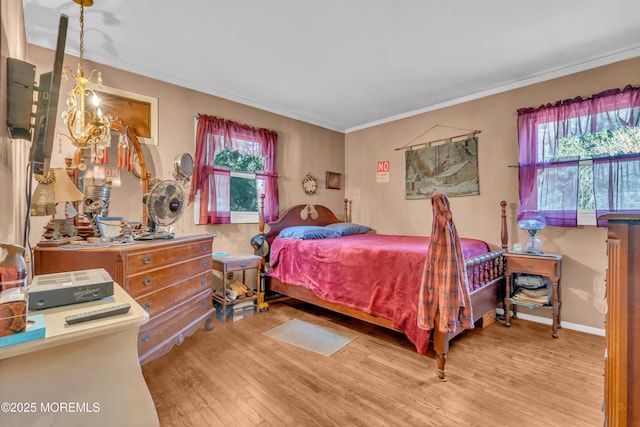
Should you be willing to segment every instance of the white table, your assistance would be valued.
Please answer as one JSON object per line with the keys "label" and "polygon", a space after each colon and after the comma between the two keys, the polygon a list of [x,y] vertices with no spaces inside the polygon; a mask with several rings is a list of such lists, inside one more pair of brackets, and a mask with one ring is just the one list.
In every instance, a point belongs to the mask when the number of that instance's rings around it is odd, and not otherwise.
{"label": "white table", "polygon": [[[139,329],[148,319],[148,314],[118,285],[114,283],[114,296],[102,300],[30,312],[30,314],[44,314],[46,325],[46,338],[0,348],[0,417],[2,426],[159,426],[156,409],[142,374],[137,353],[137,340]],[[65,316],[123,302],[131,303],[131,310],[126,314],[67,326],[64,320]]]}

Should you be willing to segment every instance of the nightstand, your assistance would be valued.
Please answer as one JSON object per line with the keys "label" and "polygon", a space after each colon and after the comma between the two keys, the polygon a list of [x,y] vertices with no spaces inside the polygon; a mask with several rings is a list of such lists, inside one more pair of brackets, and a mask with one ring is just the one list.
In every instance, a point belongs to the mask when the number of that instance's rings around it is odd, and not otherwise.
{"label": "nightstand", "polygon": [[[551,308],[553,317],[553,328],[552,337],[557,338],[561,321],[560,310],[561,303],[560,296],[561,265],[563,256],[558,254],[543,254],[539,255],[531,254],[505,253],[506,265],[506,289],[504,302],[506,322],[507,327],[511,326],[511,316],[510,312],[513,305],[513,318],[517,318],[517,306],[521,305],[533,308]],[[545,304],[538,306],[513,298],[518,285],[511,286],[511,282],[513,274],[519,274],[541,276],[550,280],[552,287],[551,304]]]}
{"label": "nightstand", "polygon": [[[216,292],[212,295],[214,300],[220,303],[222,311],[221,316],[221,320],[225,323],[227,316],[227,306],[246,301],[256,301],[261,291],[260,286],[260,270],[262,257],[255,255],[234,255],[230,256],[212,257],[212,269],[222,273],[222,286],[221,295]],[[256,275],[256,286],[254,290],[254,296],[245,298],[234,302],[229,302],[226,297],[226,291],[229,284],[227,278],[229,273],[240,271],[242,272],[242,281],[246,286],[245,279],[246,270],[255,269]]]}

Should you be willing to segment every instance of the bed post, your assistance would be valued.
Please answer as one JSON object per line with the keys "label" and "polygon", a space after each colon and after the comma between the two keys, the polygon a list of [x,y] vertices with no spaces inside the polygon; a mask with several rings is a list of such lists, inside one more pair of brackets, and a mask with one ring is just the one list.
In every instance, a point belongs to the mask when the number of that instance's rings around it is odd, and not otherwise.
{"label": "bed post", "polygon": [[[488,282],[496,279],[500,274],[504,274],[504,258],[501,254],[500,257],[494,259],[493,263],[498,262],[497,270],[492,271],[485,266],[484,262],[490,258],[486,256],[477,257],[472,260],[467,260],[467,268],[472,270],[472,275],[469,280],[473,286],[473,290]],[[442,381],[446,381],[446,373],[445,368],[450,339],[455,335],[448,332],[441,332],[438,330],[439,320],[439,316],[437,316],[434,323],[433,336],[434,351],[436,352],[437,369],[436,373],[438,378]],[[500,201],[501,213],[501,231],[500,238],[502,251],[508,251],[508,235],[506,215],[506,201]],[[479,282],[474,284],[473,275],[485,275]],[[476,265],[483,269],[479,273]]]}
{"label": "bed post", "polygon": [[439,315],[435,318],[434,324],[433,335],[434,349],[436,353],[436,357],[437,367],[436,374],[439,380],[446,381],[446,375],[445,366],[447,357],[447,353],[449,348],[449,341],[451,338],[448,332],[441,332],[438,330],[439,320]]}
{"label": "bed post", "polygon": [[343,222],[349,222],[349,214],[348,209],[349,201],[346,197],[343,202],[344,202],[343,211]]}
{"label": "bed post", "polygon": [[508,251],[508,235],[506,215],[506,209],[507,203],[503,199],[500,203],[501,209],[501,239],[502,249]]}
{"label": "bed post", "polygon": [[264,204],[265,194],[261,194],[260,198],[259,219],[259,232],[260,234],[264,234],[265,223],[264,220]]}

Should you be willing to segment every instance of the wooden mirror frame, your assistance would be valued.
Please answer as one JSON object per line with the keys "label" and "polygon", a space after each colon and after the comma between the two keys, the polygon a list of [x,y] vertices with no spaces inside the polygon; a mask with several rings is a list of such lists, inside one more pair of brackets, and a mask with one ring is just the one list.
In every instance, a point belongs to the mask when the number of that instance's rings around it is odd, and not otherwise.
{"label": "wooden mirror frame", "polygon": [[[125,133],[126,128],[126,136],[132,144],[136,151],[140,168],[140,178],[142,182],[142,199],[150,190],[150,175],[147,171],[147,169],[140,143],[137,137],[131,129],[118,120],[113,122],[112,123],[111,128],[121,133]],[[80,148],[76,150],[74,157],[74,161],[76,168],[82,161],[83,154],[85,149]],[[142,221],[143,227],[147,222],[147,217],[148,215],[146,203],[143,203],[143,212]]]}

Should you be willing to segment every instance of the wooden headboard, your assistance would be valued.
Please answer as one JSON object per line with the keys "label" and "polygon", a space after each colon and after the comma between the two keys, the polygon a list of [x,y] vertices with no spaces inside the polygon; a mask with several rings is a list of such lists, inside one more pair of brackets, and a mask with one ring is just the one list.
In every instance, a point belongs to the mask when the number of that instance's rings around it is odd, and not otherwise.
{"label": "wooden headboard", "polygon": [[[269,229],[266,233],[266,240],[270,246],[282,229],[292,226],[308,226],[313,225],[324,226],[333,223],[349,221],[348,203],[348,199],[344,199],[344,205],[343,220],[339,219],[330,209],[322,205],[303,204],[294,206],[286,210],[277,221],[269,223]],[[264,195],[261,195],[261,201],[259,215],[259,226],[260,234],[265,234],[264,209]]]}

